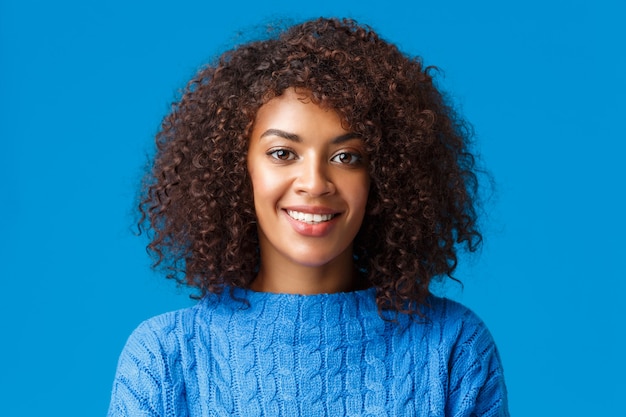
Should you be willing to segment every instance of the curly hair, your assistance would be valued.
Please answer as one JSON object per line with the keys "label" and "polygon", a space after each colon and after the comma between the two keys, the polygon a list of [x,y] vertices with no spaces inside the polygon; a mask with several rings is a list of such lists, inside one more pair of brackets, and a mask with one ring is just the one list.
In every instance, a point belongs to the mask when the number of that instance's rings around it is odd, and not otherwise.
{"label": "curly hair", "polygon": [[262,105],[290,88],[306,90],[315,104],[336,110],[345,125],[364,139],[369,159],[370,189],[365,218],[354,242],[354,263],[370,285],[376,287],[378,309],[407,313],[416,313],[425,302],[432,278],[451,276],[457,265],[457,252],[461,246],[475,252],[482,239],[477,223],[477,180],[474,157],[470,151],[471,130],[452,108],[433,82],[432,67],[425,67],[420,58],[409,57],[381,38],[371,29],[348,19],[341,20],[320,18],[293,26],[265,40],[251,42],[224,53],[212,64],[202,68],[186,87],[180,99],[164,119],[156,139],[157,150],[152,169],[147,175],[139,208],[142,215],[139,227],[150,232],[149,252],[154,255],[154,266],[166,267],[168,277],[200,290],[201,294],[222,292],[225,287],[249,287],[259,269],[260,255],[251,184],[246,163],[249,136],[257,111]]}

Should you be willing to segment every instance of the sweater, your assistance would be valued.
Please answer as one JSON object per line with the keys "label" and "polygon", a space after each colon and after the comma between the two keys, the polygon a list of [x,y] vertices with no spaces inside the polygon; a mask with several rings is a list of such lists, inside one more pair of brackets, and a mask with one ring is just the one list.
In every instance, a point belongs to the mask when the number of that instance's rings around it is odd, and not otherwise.
{"label": "sweater", "polygon": [[344,293],[313,295],[272,294],[233,288],[232,297],[227,289],[222,295],[208,294],[196,306],[164,314],[145,321],[130,336],[119,359],[108,416],[192,417],[221,416],[437,416],[508,416],[507,398],[500,358],[491,335],[481,320],[466,307],[447,299],[430,296],[424,318],[401,314],[382,318],[375,303],[375,289]]}

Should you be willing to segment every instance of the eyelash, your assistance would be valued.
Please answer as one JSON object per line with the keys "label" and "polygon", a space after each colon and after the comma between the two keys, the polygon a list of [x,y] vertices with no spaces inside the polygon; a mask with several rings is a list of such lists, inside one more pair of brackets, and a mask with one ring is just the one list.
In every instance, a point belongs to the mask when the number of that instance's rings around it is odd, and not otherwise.
{"label": "eyelash", "polygon": [[331,160],[332,161],[345,155],[345,156],[349,156],[351,158],[350,162],[345,163],[341,161],[336,161],[344,165],[350,165],[352,166],[361,164],[363,158],[360,154],[352,152],[340,152],[332,157]]}
{"label": "eyelash", "polygon": [[[342,165],[353,166],[361,164],[364,158],[358,153],[352,152],[347,152],[343,151],[345,152],[340,152],[334,155],[330,160],[338,163]],[[297,155],[292,151],[288,149],[282,148],[274,149],[267,152],[267,155],[274,159],[278,161],[290,161],[296,159]],[[334,160],[341,157],[345,155],[351,158],[350,162],[344,163],[340,161],[336,161]],[[287,158],[277,156],[280,152],[283,156],[287,156]]]}
{"label": "eyelash", "polygon": [[[279,149],[275,149],[267,152],[267,155],[277,160],[278,161],[287,161],[292,160],[296,158],[296,154],[292,151],[288,149],[280,148]],[[284,158],[278,157],[277,153],[283,153],[289,156],[287,157],[289,158]]]}

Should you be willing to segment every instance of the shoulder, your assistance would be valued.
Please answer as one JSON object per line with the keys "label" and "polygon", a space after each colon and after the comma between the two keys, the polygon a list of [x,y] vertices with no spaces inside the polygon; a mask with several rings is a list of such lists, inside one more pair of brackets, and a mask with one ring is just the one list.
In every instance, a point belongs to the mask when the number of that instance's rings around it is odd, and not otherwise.
{"label": "shoulder", "polygon": [[478,315],[470,309],[462,304],[453,300],[447,298],[430,295],[427,300],[427,305],[424,311],[427,316],[431,317],[451,323],[463,323],[484,325]]}
{"label": "shoulder", "polygon": [[165,313],[155,316],[140,323],[137,327],[131,334],[127,342],[125,349],[131,349],[139,347],[143,347],[153,349],[163,349],[168,347],[169,343],[192,330],[197,313],[199,307],[196,306],[188,308]]}
{"label": "shoulder", "polygon": [[130,335],[120,356],[114,381],[109,412],[109,416],[132,416],[136,415],[155,416],[171,415],[164,410],[176,410],[180,407],[184,407],[184,387],[178,382],[184,379],[185,366],[182,359],[186,357],[185,349],[189,348],[187,341],[191,338],[199,308],[197,306],[159,315],[142,322]]}
{"label": "shoulder", "polygon": [[456,344],[462,341],[470,341],[479,345],[488,344],[493,344],[493,339],[487,327],[481,318],[472,310],[460,303],[449,299],[434,296],[430,296],[427,301],[427,304],[423,311],[427,321],[433,329],[439,334],[443,341]]}
{"label": "shoulder", "polygon": [[194,306],[161,314],[148,319],[139,324],[129,337],[123,350],[121,360],[129,356],[143,359],[143,364],[154,365],[156,360],[162,365],[168,361],[177,362],[180,356],[208,337],[210,323],[225,321],[228,313],[223,312],[224,308],[215,296],[206,296]]}
{"label": "shoulder", "polygon": [[132,381],[132,379],[141,377],[161,375],[163,369],[169,369],[169,364],[177,362],[181,352],[181,340],[185,340],[188,329],[192,328],[196,307],[165,313],[151,318],[139,324],[128,338],[118,361],[117,376],[134,384],[144,385],[149,381]]}
{"label": "shoulder", "polygon": [[433,330],[433,337],[438,338],[442,350],[447,351],[453,367],[461,365],[460,361],[481,361],[488,360],[492,356],[497,356],[497,350],[493,337],[486,325],[480,317],[470,309],[463,305],[450,299],[431,296],[425,313]]}
{"label": "shoulder", "polygon": [[507,393],[500,356],[492,335],[483,321],[473,311],[459,303],[445,298],[431,297],[427,314],[431,321],[433,333],[439,340],[439,352],[446,365],[448,377],[448,401],[451,410],[472,410],[472,415],[489,416],[508,416]]}

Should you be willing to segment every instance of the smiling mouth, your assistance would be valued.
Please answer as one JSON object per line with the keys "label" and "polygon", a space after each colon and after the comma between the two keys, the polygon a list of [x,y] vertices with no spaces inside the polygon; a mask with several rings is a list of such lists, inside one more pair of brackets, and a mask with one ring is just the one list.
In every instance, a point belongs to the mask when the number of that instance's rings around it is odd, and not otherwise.
{"label": "smiling mouth", "polygon": [[316,224],[325,222],[329,221],[334,218],[338,214],[316,214],[300,212],[292,210],[286,210],[287,214],[292,218],[298,221],[303,222],[309,224]]}

